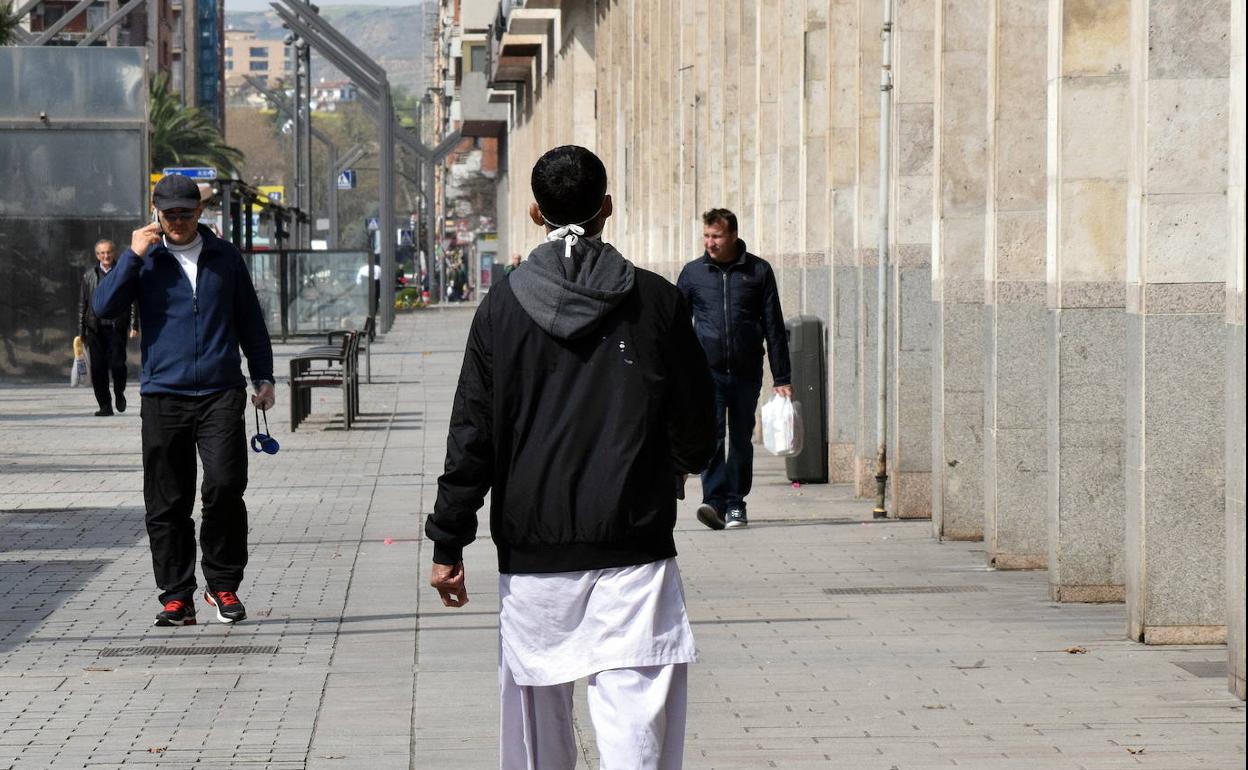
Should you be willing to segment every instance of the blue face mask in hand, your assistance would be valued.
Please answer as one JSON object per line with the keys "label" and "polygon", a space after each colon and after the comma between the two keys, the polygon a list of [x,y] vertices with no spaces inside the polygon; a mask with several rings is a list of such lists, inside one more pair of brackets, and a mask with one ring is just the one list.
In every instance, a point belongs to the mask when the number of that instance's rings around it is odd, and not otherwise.
{"label": "blue face mask in hand", "polygon": [[260,420],[261,411],[257,408],[255,409],[256,415],[256,432],[251,439],[251,447],[254,453],[259,453],[263,452],[272,455],[276,455],[280,448],[278,441],[269,435],[269,429],[267,423],[267,413],[264,414],[264,431],[260,432]]}

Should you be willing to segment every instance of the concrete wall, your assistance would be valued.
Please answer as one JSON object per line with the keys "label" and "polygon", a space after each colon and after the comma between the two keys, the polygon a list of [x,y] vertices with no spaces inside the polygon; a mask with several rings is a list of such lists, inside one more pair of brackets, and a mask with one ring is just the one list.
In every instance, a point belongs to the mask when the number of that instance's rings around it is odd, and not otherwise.
{"label": "concrete wall", "polygon": [[890,508],[899,518],[931,518],[932,459],[931,386],[933,305],[931,299],[931,263],[933,164],[934,32],[936,0],[907,0],[899,4],[894,29],[894,107],[893,140],[895,151],[891,166],[892,223],[890,249],[892,257],[891,289],[889,414]]}
{"label": "concrete wall", "polygon": [[1131,0],[1130,159],[1128,181],[1127,336],[1126,589],[1131,638],[1152,643],[1205,643],[1225,640],[1225,385],[1220,374],[1225,371],[1224,320],[1227,241],[1228,41],[1229,0],[1214,0],[1180,5],[1164,0]]}
{"label": "concrete wall", "polygon": [[985,234],[984,239],[984,536],[989,564],[1000,569],[1032,569],[1047,566],[1045,513],[1047,456],[1046,450],[1045,341],[1047,326],[1045,275],[1046,162],[1045,155],[1046,110],[1047,0],[991,0],[989,9],[988,124]]}
{"label": "concrete wall", "polygon": [[[888,344],[889,514],[932,518],[933,534],[942,539],[985,539],[990,564],[1000,569],[1047,568],[1056,601],[1129,601],[1130,637],[1154,643],[1230,640],[1231,686],[1243,692],[1244,651],[1243,0],[898,0],[893,35],[893,163],[887,183],[892,214]],[[617,208],[605,235],[636,263],[674,278],[683,263],[700,255],[701,211],[723,205],[738,213],[742,237],[776,269],[786,313],[820,316],[827,329],[830,477],[866,497],[874,494],[876,301],[880,4],[874,0],[570,0],[562,4],[561,39],[551,62],[535,62],[510,138],[504,225],[513,251],[528,251],[543,235],[525,217],[529,168],[543,150],[569,141],[591,146],[607,164]]]}
{"label": "concrete wall", "polygon": [[934,30],[935,39],[932,275],[934,310],[932,413],[932,517],[935,536],[957,540],[978,540],[983,537],[984,445],[982,313],[983,307],[986,180],[988,57],[988,0],[937,0]]}
{"label": "concrete wall", "polygon": [[1046,281],[1049,328],[1046,341],[1048,562],[1051,597],[1058,601],[1121,601],[1125,595],[1124,510],[1125,318],[1123,312],[1126,247],[1127,143],[1123,140],[1130,123],[1128,80],[1130,27],[1129,0],[1050,0],[1048,27]]}
{"label": "concrete wall", "polygon": [[1226,399],[1226,561],[1228,622],[1228,666],[1230,687],[1242,700],[1246,695],[1245,678],[1245,548],[1248,537],[1245,527],[1245,269],[1247,255],[1245,248],[1245,0],[1231,0],[1230,73],[1228,219],[1228,244],[1226,264],[1226,354],[1227,358]]}

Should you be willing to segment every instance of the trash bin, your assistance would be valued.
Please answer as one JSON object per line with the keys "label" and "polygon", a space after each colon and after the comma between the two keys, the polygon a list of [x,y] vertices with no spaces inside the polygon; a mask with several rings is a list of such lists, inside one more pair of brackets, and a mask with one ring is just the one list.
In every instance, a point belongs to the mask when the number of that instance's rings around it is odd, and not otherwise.
{"label": "trash bin", "polygon": [[786,320],[786,333],[789,347],[794,399],[800,406],[802,437],[802,450],[797,454],[786,458],[786,474],[789,480],[804,483],[828,483],[828,445],[826,407],[826,371],[823,322],[817,317],[803,315]]}

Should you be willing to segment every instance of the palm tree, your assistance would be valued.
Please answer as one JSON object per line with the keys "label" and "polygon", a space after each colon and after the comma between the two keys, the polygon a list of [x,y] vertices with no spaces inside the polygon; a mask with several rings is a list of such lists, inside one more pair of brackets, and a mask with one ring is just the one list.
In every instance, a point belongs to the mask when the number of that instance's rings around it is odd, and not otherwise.
{"label": "palm tree", "polygon": [[8,45],[15,39],[19,21],[15,14],[12,2],[0,4],[0,46]]}
{"label": "palm tree", "polygon": [[150,112],[149,117],[151,166],[155,170],[171,166],[206,166],[215,168],[223,176],[237,177],[244,160],[243,152],[226,144],[223,137],[210,118],[197,108],[183,106],[176,96],[168,91],[168,74],[158,73],[150,85]]}

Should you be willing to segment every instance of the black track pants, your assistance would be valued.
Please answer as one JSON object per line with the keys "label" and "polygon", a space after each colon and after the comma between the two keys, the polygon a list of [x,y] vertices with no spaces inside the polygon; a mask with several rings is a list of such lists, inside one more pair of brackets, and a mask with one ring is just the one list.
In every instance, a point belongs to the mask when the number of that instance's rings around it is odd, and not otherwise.
{"label": "black track pants", "polygon": [[247,483],[248,460],[244,418],[245,390],[237,389],[204,396],[143,395],[141,408],[146,524],[150,541],[156,582],[161,591],[160,601],[191,598],[196,588],[195,568],[196,552],[195,528],[192,516],[195,501],[196,451],[205,469],[201,490],[203,510],[199,541],[202,552],[202,570],[209,589],[220,591],[237,591],[247,562],[247,512],[243,497]]}

